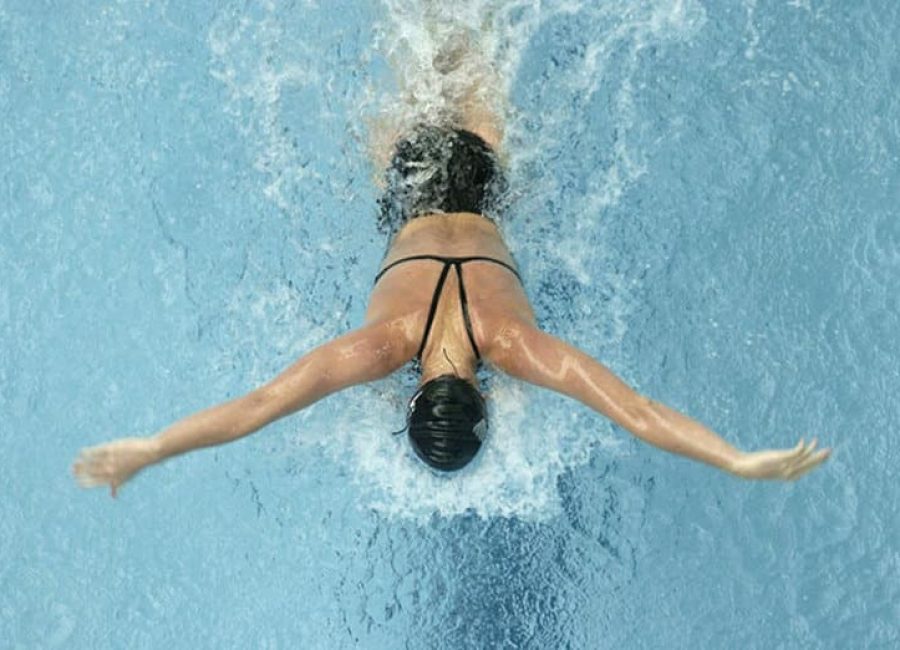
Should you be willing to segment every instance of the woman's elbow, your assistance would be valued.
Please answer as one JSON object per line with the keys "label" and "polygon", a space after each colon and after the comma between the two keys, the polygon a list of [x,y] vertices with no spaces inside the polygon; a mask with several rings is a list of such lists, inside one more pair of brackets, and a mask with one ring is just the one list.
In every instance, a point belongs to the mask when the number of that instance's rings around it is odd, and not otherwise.
{"label": "woman's elbow", "polygon": [[242,398],[240,409],[239,425],[244,433],[255,431],[281,416],[284,407],[277,398],[278,389],[268,386],[263,386],[249,393]]}
{"label": "woman's elbow", "polygon": [[622,409],[625,416],[623,426],[632,433],[640,437],[646,435],[653,428],[654,414],[652,401],[648,398],[641,395],[636,395]]}

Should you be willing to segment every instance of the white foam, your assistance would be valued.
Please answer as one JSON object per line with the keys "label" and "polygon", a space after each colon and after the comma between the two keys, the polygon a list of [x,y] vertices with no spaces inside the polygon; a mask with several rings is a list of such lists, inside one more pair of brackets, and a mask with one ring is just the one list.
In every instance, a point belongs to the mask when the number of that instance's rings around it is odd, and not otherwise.
{"label": "white foam", "polygon": [[[691,38],[705,21],[705,11],[697,0],[591,2],[587,0],[564,2],[482,0],[450,3],[415,0],[383,0],[383,17],[374,28],[376,52],[393,65],[394,80],[385,77],[377,55],[354,70],[360,81],[331,110],[347,110],[347,124],[377,124],[379,130],[398,132],[421,120],[439,120],[454,111],[461,98],[472,93],[505,122],[507,159],[518,198],[516,221],[506,234],[516,256],[529,262],[522,268],[531,291],[545,275],[565,272],[580,289],[565,298],[568,317],[547,326],[561,335],[590,331],[590,352],[615,363],[633,308],[633,282],[614,269],[602,240],[602,218],[646,171],[652,145],[638,137],[644,117],[637,113],[633,80],[640,67],[643,48]],[[348,468],[362,495],[359,505],[392,516],[416,519],[465,513],[542,520],[558,514],[557,481],[568,469],[585,463],[598,446],[610,458],[626,453],[625,436],[575,402],[500,376],[492,378],[489,399],[491,431],[478,461],[449,478],[434,474],[415,458],[404,435],[388,435],[401,427],[413,382],[403,373],[330,399],[306,414],[298,440],[314,440]],[[268,178],[264,196],[297,216],[304,212],[293,186],[316,171],[301,164],[284,133],[279,99],[287,87],[310,87],[333,79],[330,62],[305,45],[292,50],[279,41],[283,29],[271,4],[254,18],[226,16],[214,23],[208,38],[214,74],[229,91],[228,110]],[[599,90],[610,96],[608,121],[617,136],[603,166],[585,161],[585,190],[552,215],[543,214],[548,198],[560,199],[562,186],[542,156],[584,128],[584,111]],[[522,115],[508,102],[533,39],[556,21],[575,20],[586,47],[554,75],[549,100],[537,116]],[[340,332],[345,313],[323,321],[299,343],[282,340],[288,330],[267,325],[283,309],[294,322],[312,327],[296,309],[296,297],[279,289],[262,294],[246,286],[235,296],[234,313],[249,313],[247,337],[255,322],[280,351],[308,347]],[[530,219],[543,225],[542,239],[521,225]],[[318,314],[330,314],[331,305],[321,305]],[[527,126],[539,116],[540,131]],[[254,364],[251,374],[264,372]]]}
{"label": "white foam", "polygon": [[755,58],[760,39],[760,33],[754,22],[754,16],[757,5],[757,0],[747,0],[745,7],[747,15],[747,30],[749,34],[748,43],[744,53],[746,59],[751,60]]}
{"label": "white foam", "polygon": [[223,109],[233,117],[236,126],[255,154],[255,169],[267,175],[270,180],[263,190],[266,197],[283,210],[291,212],[297,207],[291,201],[289,187],[307,178],[320,176],[315,170],[300,162],[299,155],[283,123],[279,102],[284,92],[292,88],[313,87],[322,82],[321,74],[311,62],[320,57],[301,42],[292,42],[292,59],[284,63],[280,44],[283,30],[274,13],[274,2],[263,4],[265,15],[255,20],[248,16],[237,16],[224,11],[213,23],[207,36],[207,41],[214,63],[209,73],[226,86],[230,98]]}
{"label": "white foam", "polygon": [[368,390],[358,390],[348,394],[335,414],[337,419],[326,440],[318,439],[335,458],[352,466],[354,479],[366,496],[360,507],[372,509],[391,516],[423,520],[435,515],[450,516],[469,512],[483,517],[515,516],[532,520],[544,520],[560,512],[555,482],[568,466],[585,462],[592,447],[603,446],[607,453],[619,455],[621,442],[604,434],[599,423],[594,433],[584,436],[586,444],[571,445],[572,437],[583,437],[574,432],[572,418],[565,416],[549,422],[541,414],[540,405],[559,398],[501,376],[495,378],[488,396],[490,424],[489,436],[476,461],[461,471],[448,475],[436,474],[415,458],[405,434],[392,436],[389,431],[400,427],[407,393],[397,381],[389,379]]}

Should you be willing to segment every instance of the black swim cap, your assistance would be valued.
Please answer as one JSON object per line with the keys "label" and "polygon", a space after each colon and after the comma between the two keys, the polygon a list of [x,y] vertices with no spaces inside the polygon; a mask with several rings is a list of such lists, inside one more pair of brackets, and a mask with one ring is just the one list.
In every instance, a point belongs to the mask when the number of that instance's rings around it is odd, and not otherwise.
{"label": "black swim cap", "polygon": [[453,375],[442,375],[425,383],[410,402],[408,421],[408,432],[411,444],[418,457],[431,467],[441,471],[455,471],[467,465],[476,455],[487,432],[487,415],[484,401],[477,389],[470,382]]}

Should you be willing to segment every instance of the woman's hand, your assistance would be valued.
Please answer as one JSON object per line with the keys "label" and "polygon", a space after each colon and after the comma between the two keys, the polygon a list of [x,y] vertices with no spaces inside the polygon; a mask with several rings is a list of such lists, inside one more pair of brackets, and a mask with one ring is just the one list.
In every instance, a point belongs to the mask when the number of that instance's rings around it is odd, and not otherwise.
{"label": "woman's hand", "polygon": [[111,494],[115,499],[118,488],[142,469],[157,460],[157,444],[154,439],[144,438],[125,438],[98,446],[82,449],[72,468],[73,472],[81,487],[94,487],[106,485],[111,486]]}
{"label": "woman's hand", "polygon": [[815,468],[830,456],[831,448],[826,448],[813,453],[818,439],[814,438],[811,443],[805,444],[803,438],[794,449],[784,450],[765,450],[757,452],[742,452],[729,468],[734,475],[749,479],[766,479],[795,480]]}

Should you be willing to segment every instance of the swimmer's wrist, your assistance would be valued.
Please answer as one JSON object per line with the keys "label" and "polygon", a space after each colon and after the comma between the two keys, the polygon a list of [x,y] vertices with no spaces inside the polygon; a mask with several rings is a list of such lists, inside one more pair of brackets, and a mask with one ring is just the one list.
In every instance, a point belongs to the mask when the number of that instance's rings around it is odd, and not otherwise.
{"label": "swimmer's wrist", "polygon": [[744,461],[747,455],[743,452],[739,450],[734,450],[734,452],[729,455],[722,469],[735,476],[741,478],[748,478],[745,471]]}
{"label": "swimmer's wrist", "polygon": [[148,461],[147,465],[156,464],[167,458],[167,456],[164,452],[162,441],[158,435],[151,438],[147,439],[148,447]]}

